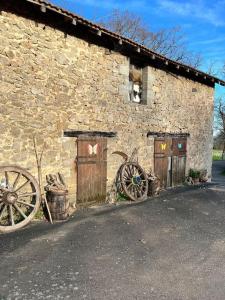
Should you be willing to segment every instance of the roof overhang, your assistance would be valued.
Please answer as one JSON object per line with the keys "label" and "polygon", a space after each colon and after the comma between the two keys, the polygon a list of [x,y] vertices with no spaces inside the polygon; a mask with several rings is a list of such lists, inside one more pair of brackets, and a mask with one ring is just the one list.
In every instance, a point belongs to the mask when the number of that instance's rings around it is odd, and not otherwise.
{"label": "roof overhang", "polygon": [[215,83],[225,87],[225,81],[206,73],[192,67],[176,61],[167,58],[147,48],[142,45],[138,44],[133,41],[115,33],[110,31],[103,27],[93,23],[77,15],[55,5],[49,2],[42,0],[19,0],[24,2],[31,3],[40,7],[40,11],[44,14],[49,10],[50,11],[56,13],[56,15],[64,17],[65,24],[68,24],[68,22],[75,27],[80,24],[84,26],[91,31],[96,34],[99,38],[112,39],[115,44],[118,44],[119,48],[125,47],[129,47],[128,50],[136,53],[136,55],[143,59],[144,56],[148,63],[152,63],[153,65],[157,63],[161,65],[165,69],[171,70],[173,72],[194,80],[199,81],[204,84],[214,86]]}

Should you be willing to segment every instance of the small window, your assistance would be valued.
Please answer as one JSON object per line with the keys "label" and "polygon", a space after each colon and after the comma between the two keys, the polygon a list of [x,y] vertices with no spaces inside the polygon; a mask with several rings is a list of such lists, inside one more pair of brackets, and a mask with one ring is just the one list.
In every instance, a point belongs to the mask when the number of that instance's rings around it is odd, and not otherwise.
{"label": "small window", "polygon": [[142,87],[143,89],[142,82],[142,68],[135,65],[131,63],[130,65],[129,78],[129,89],[130,101],[137,103],[141,103],[142,101]]}

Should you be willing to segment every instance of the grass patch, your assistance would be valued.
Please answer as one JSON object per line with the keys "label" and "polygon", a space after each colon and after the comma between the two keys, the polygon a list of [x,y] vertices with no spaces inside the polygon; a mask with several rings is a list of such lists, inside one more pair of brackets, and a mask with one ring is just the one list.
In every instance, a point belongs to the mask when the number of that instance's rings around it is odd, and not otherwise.
{"label": "grass patch", "polygon": [[42,208],[40,207],[38,211],[35,215],[35,219],[37,220],[41,220],[45,219],[45,218]]}
{"label": "grass patch", "polygon": [[119,193],[117,195],[117,200],[118,202],[123,201],[128,201],[129,199],[125,194]]}
{"label": "grass patch", "polygon": [[220,160],[222,160],[222,150],[217,150],[213,149],[213,155],[212,153],[213,157],[213,161]]}

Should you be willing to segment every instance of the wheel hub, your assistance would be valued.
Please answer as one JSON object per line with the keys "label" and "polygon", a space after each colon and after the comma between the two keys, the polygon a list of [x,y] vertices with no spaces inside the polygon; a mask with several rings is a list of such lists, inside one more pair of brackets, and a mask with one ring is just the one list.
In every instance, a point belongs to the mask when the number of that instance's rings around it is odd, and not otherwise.
{"label": "wheel hub", "polygon": [[135,185],[139,185],[141,182],[141,177],[139,176],[133,176],[132,179],[132,183]]}
{"label": "wheel hub", "polygon": [[14,192],[5,192],[3,195],[3,201],[7,204],[13,204],[17,201],[18,197],[18,195]]}

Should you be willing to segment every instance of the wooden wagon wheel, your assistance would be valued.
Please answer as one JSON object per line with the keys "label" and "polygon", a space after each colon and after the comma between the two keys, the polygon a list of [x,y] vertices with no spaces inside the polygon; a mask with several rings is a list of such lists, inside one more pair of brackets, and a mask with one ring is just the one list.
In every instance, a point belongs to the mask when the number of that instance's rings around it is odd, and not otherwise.
{"label": "wooden wagon wheel", "polygon": [[122,165],[120,170],[120,174],[121,184],[123,189],[125,193],[130,199],[134,201],[143,200],[147,198],[148,186],[148,180],[147,176],[145,172],[140,166],[138,163],[131,162],[127,162]]}
{"label": "wooden wagon wheel", "polygon": [[117,196],[122,199],[125,200],[127,199],[128,200],[129,198],[126,194],[123,188],[121,178],[121,170],[123,166],[124,165],[121,165],[116,175],[115,184],[116,184],[116,188]]}
{"label": "wooden wagon wheel", "polygon": [[2,166],[0,169],[0,232],[4,233],[14,231],[25,226],[31,221],[38,210],[40,205],[40,189],[38,183],[34,177],[28,172],[22,168],[13,166]]}

